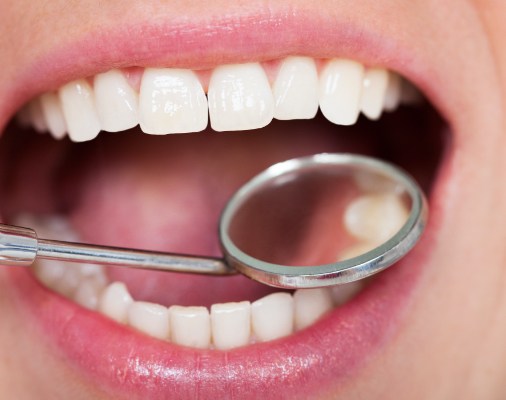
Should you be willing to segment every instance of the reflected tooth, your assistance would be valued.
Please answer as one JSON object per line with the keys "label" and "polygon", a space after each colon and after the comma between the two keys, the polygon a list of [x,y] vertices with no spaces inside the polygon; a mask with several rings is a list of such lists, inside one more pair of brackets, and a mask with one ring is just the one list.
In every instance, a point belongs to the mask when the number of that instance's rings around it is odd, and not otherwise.
{"label": "reflected tooth", "polygon": [[66,270],[67,266],[64,262],[40,259],[33,265],[35,275],[46,287],[51,287],[63,277]]}
{"label": "reflected tooth", "polygon": [[398,108],[401,98],[401,91],[402,79],[397,73],[393,72],[389,72],[389,75],[387,88],[384,101],[384,109],[389,112],[394,111]]}
{"label": "reflected tooth", "polygon": [[338,285],[331,288],[331,295],[334,302],[335,306],[340,306],[344,304],[353,298],[359,292],[360,292],[364,285],[363,281],[357,281],[349,283],[342,285]]}
{"label": "reflected tooth", "polygon": [[56,139],[62,139],[65,135],[67,130],[65,120],[59,98],[56,93],[50,92],[52,93],[47,93],[41,96],[41,105],[43,114],[47,123],[48,129],[52,136]]}
{"label": "reflected tooth", "polygon": [[262,67],[257,62],[248,64],[228,65],[217,67],[212,73],[210,80],[208,94],[211,125],[215,131],[222,131],[245,130],[261,128],[269,124],[274,116],[274,102],[272,92],[266,75]]}
{"label": "reflected tooth", "polygon": [[388,73],[385,69],[379,68],[371,68],[366,70],[364,75],[362,96],[361,103],[361,111],[366,117],[372,120],[377,120],[381,116],[388,83]]}
{"label": "reflected tooth", "polygon": [[162,135],[160,134],[195,132],[202,131],[207,127],[208,117],[207,100],[200,81],[193,71],[180,69],[152,69],[148,68],[144,72],[141,83],[139,105],[141,129],[144,133]]}
{"label": "reflected tooth", "polygon": [[314,118],[318,110],[318,77],[316,65],[314,59],[307,57],[287,57],[282,63],[272,89],[275,103],[274,118],[280,120],[303,119],[310,119]]}
{"label": "reflected tooth", "polygon": [[394,194],[376,194],[361,196],[349,204],[346,209],[344,215],[344,224],[348,232],[356,238],[366,241],[380,244],[391,238],[394,234],[398,232],[408,218],[408,211],[400,197]]}
{"label": "reflected tooth", "polygon": [[336,124],[343,125],[353,125],[357,120],[359,115],[364,71],[364,67],[359,63],[354,61],[341,59],[335,59],[328,62],[320,77],[319,86],[319,100],[320,108],[324,116],[330,121]]}
{"label": "reflected tooth", "polygon": [[138,110],[138,95],[128,83],[124,75],[119,70],[112,70],[105,73],[99,74],[94,77],[94,83],[95,101],[97,112],[102,130],[113,132],[123,131],[134,127],[139,123]]}
{"label": "reflected tooth", "polygon": [[96,276],[93,276],[82,279],[75,291],[73,297],[74,301],[82,306],[91,310],[97,310],[98,306],[99,299],[102,292],[106,286],[106,282],[96,278]]}
{"label": "reflected tooth", "polygon": [[210,319],[209,312],[206,307],[194,307],[172,306],[169,309],[169,315],[171,335],[172,342],[180,345],[198,348],[208,348],[210,344],[211,334]]}
{"label": "reflected tooth", "polygon": [[300,330],[312,324],[333,308],[333,302],[330,289],[326,288],[319,288],[315,289],[302,289],[296,290],[293,296],[295,321],[295,329]]}
{"label": "reflected tooth", "polygon": [[368,252],[372,250],[377,247],[380,243],[376,244],[367,242],[359,242],[344,249],[339,255],[338,260],[342,261],[350,259],[359,256]]}
{"label": "reflected tooth", "polygon": [[159,304],[137,301],[130,305],[128,312],[128,324],[138,330],[145,333],[150,336],[160,339],[169,339],[169,313],[167,308]]}
{"label": "reflected tooth", "polygon": [[249,301],[235,302],[220,304],[213,304],[211,307],[211,325],[213,342],[214,346],[218,349],[224,350],[243,346],[249,343],[251,328],[251,305]]}
{"label": "reflected tooth", "polygon": [[254,334],[257,340],[262,342],[279,338],[289,335],[293,332],[294,318],[294,312],[293,297],[288,293],[277,292],[266,296],[254,302],[251,306],[252,328]]}
{"label": "reflected tooth", "polygon": [[107,286],[100,296],[98,304],[98,310],[103,314],[118,322],[125,323],[127,322],[128,314],[128,310],[133,301],[133,300],[124,283],[119,282],[115,282]]}
{"label": "reflected tooth", "polygon": [[30,119],[34,128],[37,132],[42,133],[47,131],[47,126],[42,109],[40,98],[34,98],[29,104],[29,111]]}
{"label": "reflected tooth", "polygon": [[95,106],[92,88],[86,80],[81,79],[69,83],[63,86],[59,90],[59,96],[70,139],[75,142],[80,142],[94,139],[99,133],[101,128]]}

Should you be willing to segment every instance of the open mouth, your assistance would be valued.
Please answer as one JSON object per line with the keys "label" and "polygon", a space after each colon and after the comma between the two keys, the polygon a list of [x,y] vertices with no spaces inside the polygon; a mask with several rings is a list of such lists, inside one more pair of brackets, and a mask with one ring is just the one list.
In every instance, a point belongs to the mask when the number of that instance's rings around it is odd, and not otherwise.
{"label": "open mouth", "polygon": [[[1,191],[9,193],[0,206],[4,221],[33,226],[44,236],[116,246],[215,256],[220,255],[216,229],[220,212],[227,199],[244,182],[273,163],[295,157],[324,152],[351,152],[375,156],[401,166],[413,175],[431,198],[437,198],[440,172],[448,160],[449,126],[430,99],[434,89],[419,88],[383,63],[364,62],[336,54],[331,57],[292,56],[210,65],[206,59],[202,67],[184,68],[178,65],[108,68],[91,75],[75,75],[28,98],[2,134]],[[116,396],[194,398],[196,393],[202,397],[291,398],[326,394],[374,354],[395,330],[434,237],[437,224],[431,222],[422,243],[400,263],[369,281],[328,289],[279,292],[241,277],[217,278],[80,265],[77,269],[57,262],[38,263],[31,271],[12,271],[13,293],[39,332],[83,375],[100,383],[101,390]],[[275,389],[281,384],[286,385],[282,395]]]}

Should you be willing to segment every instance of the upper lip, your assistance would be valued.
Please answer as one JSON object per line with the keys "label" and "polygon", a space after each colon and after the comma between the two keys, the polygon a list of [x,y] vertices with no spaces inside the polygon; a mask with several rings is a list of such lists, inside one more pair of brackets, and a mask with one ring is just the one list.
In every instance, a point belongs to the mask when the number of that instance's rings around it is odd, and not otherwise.
{"label": "upper lip", "polygon": [[[113,67],[142,66],[162,66],[196,68],[206,68],[225,63],[274,59],[290,54],[302,54],[322,58],[340,56],[354,59],[370,65],[381,65],[399,72],[417,85],[453,126],[458,124],[456,108],[453,104],[459,93],[455,90],[461,77],[445,73],[447,64],[438,53],[430,57],[427,48],[414,46],[409,35],[398,38],[373,27],[365,28],[357,14],[350,22],[349,16],[324,16],[311,9],[274,7],[243,15],[238,11],[219,17],[198,16],[191,21],[166,18],[162,22],[138,21],[135,25],[117,23],[89,33],[63,48],[51,49],[27,65],[22,65],[3,90],[4,94],[0,100],[0,127],[4,126],[12,114],[25,102],[37,94],[58,88],[62,84],[76,78],[93,75]],[[394,326],[402,301],[410,292],[423,260],[422,254],[433,241],[430,233],[418,248],[403,261],[409,268],[398,268],[384,274],[367,294],[323,321],[318,326],[277,343],[268,343],[227,353],[196,352],[136,336],[108,321],[91,316],[88,312],[55,298],[44,299],[53,306],[47,307],[40,313],[46,327],[65,323],[65,335],[58,338],[60,346],[74,355],[74,362],[84,366],[94,377],[125,384],[126,391],[140,387],[154,396],[164,397],[168,394],[191,397],[196,393],[208,398],[221,395],[251,397],[268,393],[283,384],[283,395],[290,397],[302,394],[296,380],[305,379],[308,390],[318,390],[320,385],[338,385],[341,378],[359,365],[367,353],[383,340],[385,331]],[[12,274],[22,292],[33,289],[23,275]],[[104,347],[113,361],[112,366],[106,361],[94,364],[103,357]],[[79,340],[87,348],[89,355],[81,354],[75,344]],[[374,297],[385,293],[383,304],[375,301]],[[34,296],[41,299],[48,294],[34,290]],[[73,318],[78,327],[66,324],[67,318]],[[389,276],[395,276],[396,285],[389,284]],[[107,329],[108,337],[96,333]],[[242,383],[232,379],[241,376]],[[117,368],[117,363],[122,363],[124,369]],[[131,348],[125,357],[125,347]],[[266,374],[273,374],[270,379],[265,379]]]}

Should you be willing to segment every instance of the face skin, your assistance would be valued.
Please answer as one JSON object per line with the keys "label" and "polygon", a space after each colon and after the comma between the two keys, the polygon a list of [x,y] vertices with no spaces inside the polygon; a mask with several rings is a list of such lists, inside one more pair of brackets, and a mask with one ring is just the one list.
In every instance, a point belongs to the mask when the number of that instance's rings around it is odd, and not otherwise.
{"label": "face skin", "polygon": [[[504,294],[506,255],[504,243],[506,228],[501,216],[506,215],[506,186],[502,180],[506,165],[506,55],[505,32],[506,5],[498,1],[412,1],[408,3],[394,0],[357,2],[351,1],[318,1],[313,8],[307,1],[248,2],[148,1],[73,2],[54,0],[40,2],[0,0],[0,69],[0,127],[4,127],[19,108],[33,96],[54,89],[71,80],[126,66],[171,66],[204,70],[224,63],[273,60],[293,53],[323,58],[344,57],[397,70],[416,84],[451,127],[451,135],[430,200],[431,217],[427,235],[403,267],[407,271],[389,277],[404,276],[397,290],[410,292],[401,298],[402,310],[380,328],[390,333],[355,363],[338,370],[338,358],[327,361],[340,372],[334,383],[327,381],[324,387],[307,386],[306,398],[369,398],[452,399],[501,398],[505,393],[503,379],[506,373],[506,298]],[[85,363],[76,368],[61,344],[39,333],[39,323],[28,315],[10,268],[0,269],[0,310],[2,317],[0,331],[0,398],[119,398],[108,384],[83,370],[92,366]],[[279,21],[276,41],[261,29],[271,29]],[[292,382],[280,380],[279,391],[293,389]],[[278,391],[266,391],[263,398],[279,398]],[[247,24],[261,22],[255,36]],[[129,245],[148,246],[149,239],[140,244],[135,236]],[[323,374],[324,364],[316,364],[311,371]],[[236,36],[225,33],[230,26],[241,32]],[[105,37],[119,45],[101,44]],[[136,38],[128,51],[128,35]],[[389,303],[388,298],[378,298],[377,304]],[[224,44],[209,44],[217,36]],[[181,156],[183,165],[194,156]],[[189,44],[178,48],[178,39]],[[191,153],[188,145],[182,154]],[[149,157],[140,160],[147,165]]]}

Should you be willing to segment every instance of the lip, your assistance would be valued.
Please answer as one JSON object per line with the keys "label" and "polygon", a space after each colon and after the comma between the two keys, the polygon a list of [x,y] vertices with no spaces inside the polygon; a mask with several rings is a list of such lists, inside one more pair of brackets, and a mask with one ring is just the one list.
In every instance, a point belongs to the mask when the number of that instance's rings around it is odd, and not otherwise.
{"label": "lip", "polygon": [[[327,394],[343,385],[386,346],[395,334],[415,295],[427,256],[435,245],[440,225],[444,223],[444,194],[451,180],[450,168],[453,154],[447,154],[432,193],[430,222],[421,243],[400,262],[383,273],[355,299],[308,329],[284,339],[226,352],[187,349],[149,339],[86,310],[41,287],[26,271],[8,271],[11,294],[18,309],[36,328],[55,352],[60,352],[78,372],[114,395],[159,398],[299,398]],[[397,40],[386,32],[361,28],[360,18],[336,20],[300,10],[280,9],[252,13],[246,18],[215,17],[212,25],[203,23],[204,16],[189,22],[166,19],[157,25],[142,21],[133,26],[118,24],[78,39],[64,48],[52,49],[21,68],[5,89],[6,94],[0,102],[0,126],[5,125],[7,120],[22,103],[38,93],[53,89],[72,79],[95,74],[111,67],[143,66],[208,67],[221,63],[280,58],[284,55],[301,53],[316,57],[343,56],[398,71],[416,84],[449,122],[458,142],[465,131],[456,115],[461,77],[446,74],[448,62],[410,44],[411,39]],[[254,35],[251,28],[260,25],[266,34]],[[315,46],[315,36],[324,44]],[[334,43],[334,37],[341,37],[341,41]]]}

